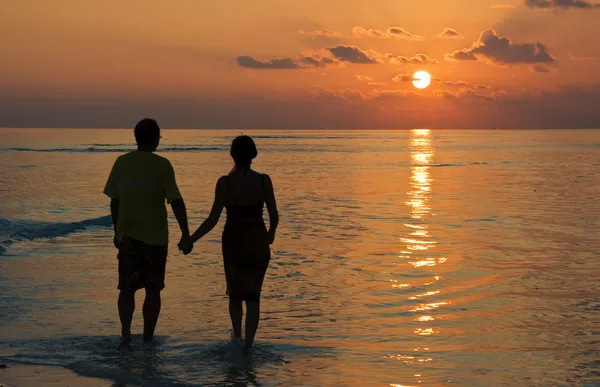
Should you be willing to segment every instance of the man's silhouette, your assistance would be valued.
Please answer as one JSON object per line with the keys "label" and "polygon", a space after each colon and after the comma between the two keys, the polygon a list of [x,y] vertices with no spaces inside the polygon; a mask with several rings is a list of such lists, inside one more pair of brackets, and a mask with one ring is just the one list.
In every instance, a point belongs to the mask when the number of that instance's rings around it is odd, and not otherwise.
{"label": "man's silhouette", "polygon": [[111,213],[115,230],[114,243],[118,251],[119,290],[118,307],[122,327],[121,346],[130,346],[131,338],[131,324],[135,306],[135,291],[145,287],[146,295],[143,307],[144,327],[144,342],[152,341],[161,307],[161,291],[164,287],[165,273],[168,250],[168,226],[165,200],[170,203],[182,231],[182,239],[189,235],[186,207],[176,183],[173,167],[167,159],[152,153],[157,149],[161,136],[159,127],[155,120],[145,118],[136,125],[134,132],[138,149],[117,158],[103,192],[111,198]]}

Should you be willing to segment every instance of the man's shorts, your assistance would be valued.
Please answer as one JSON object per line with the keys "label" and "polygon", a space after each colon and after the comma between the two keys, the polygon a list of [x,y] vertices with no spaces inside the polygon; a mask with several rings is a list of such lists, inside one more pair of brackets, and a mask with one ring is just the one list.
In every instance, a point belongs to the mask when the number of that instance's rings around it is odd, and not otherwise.
{"label": "man's shorts", "polygon": [[124,236],[120,242],[118,256],[119,266],[118,264],[119,277],[118,290],[137,290],[143,288],[152,288],[162,290],[165,286],[165,274],[168,249],[168,245],[156,246],[148,245],[138,240]]}

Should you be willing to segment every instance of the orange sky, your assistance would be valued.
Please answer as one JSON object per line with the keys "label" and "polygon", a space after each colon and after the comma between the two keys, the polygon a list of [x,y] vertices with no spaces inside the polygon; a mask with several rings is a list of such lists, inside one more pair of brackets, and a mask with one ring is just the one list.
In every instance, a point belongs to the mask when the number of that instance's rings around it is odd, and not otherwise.
{"label": "orange sky", "polygon": [[[372,127],[600,127],[600,74],[597,70],[600,58],[599,27],[600,8],[592,2],[560,0],[355,0],[259,0],[171,0],[92,1],[88,0],[0,0],[0,51],[0,126],[37,126],[130,127],[139,116],[154,116],[166,127],[305,128]],[[402,75],[422,69],[429,71],[435,79],[430,88],[418,92]]]}

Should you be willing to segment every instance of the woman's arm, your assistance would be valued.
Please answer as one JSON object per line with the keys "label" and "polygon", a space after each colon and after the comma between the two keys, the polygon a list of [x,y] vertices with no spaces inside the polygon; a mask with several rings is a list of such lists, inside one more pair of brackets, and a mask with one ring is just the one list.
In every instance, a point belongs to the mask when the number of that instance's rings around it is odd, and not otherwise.
{"label": "woman's arm", "polygon": [[224,176],[218,180],[216,185],[215,192],[215,196],[212,208],[210,213],[206,220],[202,224],[191,236],[191,240],[195,242],[211,231],[215,227],[218,222],[224,206],[225,189],[224,184]]}
{"label": "woman's arm", "polygon": [[265,201],[269,215],[269,243],[272,244],[275,238],[276,231],[279,221],[279,216],[275,197],[273,185],[271,180],[269,176],[265,174]]}

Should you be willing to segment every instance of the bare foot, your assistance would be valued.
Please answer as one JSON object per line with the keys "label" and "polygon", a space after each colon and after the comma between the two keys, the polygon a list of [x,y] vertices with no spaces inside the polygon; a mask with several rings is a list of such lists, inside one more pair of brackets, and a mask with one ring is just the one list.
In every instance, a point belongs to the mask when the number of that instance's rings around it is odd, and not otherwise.
{"label": "bare foot", "polygon": [[244,343],[244,339],[240,336],[232,335],[231,338],[231,342],[236,346],[242,346]]}
{"label": "bare foot", "polygon": [[242,353],[245,356],[249,356],[251,354],[252,346],[247,343],[244,346]]}
{"label": "bare foot", "polygon": [[123,348],[127,348],[130,352],[132,350],[131,345],[131,337],[121,337],[121,338],[118,348],[117,346],[117,350],[119,350]]}

